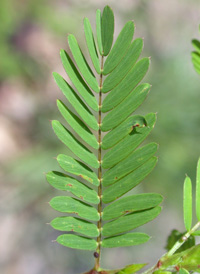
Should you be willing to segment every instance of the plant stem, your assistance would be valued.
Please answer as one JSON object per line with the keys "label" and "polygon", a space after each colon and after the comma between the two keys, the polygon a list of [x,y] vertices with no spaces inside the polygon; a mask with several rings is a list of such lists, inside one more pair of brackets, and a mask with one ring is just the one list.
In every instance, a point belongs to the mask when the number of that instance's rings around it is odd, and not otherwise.
{"label": "plant stem", "polygon": [[200,222],[197,222],[194,226],[179,239],[170,250],[159,259],[158,263],[141,274],[150,274],[157,270],[162,266],[163,262],[174,254],[188,239],[192,234],[194,232],[200,227]]}
{"label": "plant stem", "polygon": [[[101,154],[101,127],[100,129],[101,121],[101,114],[102,96],[102,92],[101,92],[103,81],[103,75],[101,72],[100,76],[99,87],[100,87],[99,98],[99,105],[98,122],[99,126],[98,135],[98,141],[99,145],[98,154],[98,159],[99,163],[98,174],[99,184],[100,182],[98,189],[98,195],[100,199],[100,201],[98,205],[98,212],[100,215],[100,220],[99,220],[97,225],[100,233],[97,239],[98,246],[96,252],[98,253],[98,257],[95,260],[95,270],[98,270],[100,266],[101,247],[101,234],[102,220],[101,216],[102,208],[102,177]],[[101,71],[103,71],[103,55],[101,58]]]}

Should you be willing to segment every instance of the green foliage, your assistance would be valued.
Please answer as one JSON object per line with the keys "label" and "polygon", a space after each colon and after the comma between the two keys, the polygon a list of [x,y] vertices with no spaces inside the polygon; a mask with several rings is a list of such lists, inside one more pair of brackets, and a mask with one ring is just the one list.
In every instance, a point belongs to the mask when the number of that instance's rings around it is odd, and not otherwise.
{"label": "green foliage", "polygon": [[[69,192],[77,197],[59,196],[54,198],[49,202],[52,208],[62,213],[76,214],[80,217],[71,216],[63,216],[55,218],[50,224],[56,230],[69,232],[58,236],[57,242],[68,247],[87,250],[96,250],[99,254],[101,247],[108,248],[137,245],[147,242],[150,238],[147,234],[138,232],[128,232],[143,225],[157,217],[162,209],[159,205],[162,201],[162,196],[154,193],[132,195],[118,199],[138,185],[155,167],[157,160],[155,156],[158,146],[154,143],[147,144],[137,149],[154,127],[156,117],[153,112],[144,116],[132,114],[143,102],[147,96],[151,86],[146,83],[140,84],[149,67],[149,58],[143,58],[137,62],[143,47],[143,40],[138,38],[132,42],[135,27],[132,21],[127,22],[112,47],[114,28],[114,16],[110,7],[105,6],[102,16],[99,9],[96,15],[98,53],[94,35],[88,18],[84,18],[84,29],[86,41],[92,63],[99,77],[96,77],[80,48],[76,39],[71,33],[68,37],[68,43],[74,60],[63,50],[61,50],[61,59],[64,67],[74,86],[73,88],[64,78],[57,73],[53,73],[55,81],[77,114],[72,112],[69,107],[59,100],[57,102],[58,108],[64,119],[66,124],[62,124],[58,121],[52,121],[52,126],[55,133],[74,155],[74,157],[62,154],[58,155],[57,160],[62,169],[68,173],[80,177],[81,181],[66,174],[54,171],[47,174],[47,180],[55,188]],[[133,265],[122,269],[105,273],[134,273],[144,265]],[[99,103],[98,103],[93,92],[99,93]],[[108,93],[104,100],[102,100],[102,93]],[[102,149],[106,151],[102,160]],[[109,132],[102,138],[102,132]],[[110,112],[102,117],[102,113]],[[81,141],[77,139],[76,134],[80,137]],[[104,63],[103,56],[107,56]],[[107,75],[104,82],[103,75]],[[97,263],[96,269],[100,268]]]}
{"label": "green foliage", "polygon": [[[194,46],[195,51],[194,51],[191,53],[192,57],[192,62],[195,69],[198,74],[200,74],[200,41],[196,39],[193,39],[192,42],[193,48]],[[200,30],[200,24],[199,26],[199,32]]]}
{"label": "green foliage", "polygon": [[[166,248],[168,252],[172,247],[173,247],[175,243],[181,239],[185,234],[186,233],[182,233],[177,230],[174,229],[169,236],[167,240],[167,243]],[[187,241],[183,243],[183,244],[175,253],[181,252],[189,248],[190,248],[195,245],[195,238],[192,234],[187,240]]]}

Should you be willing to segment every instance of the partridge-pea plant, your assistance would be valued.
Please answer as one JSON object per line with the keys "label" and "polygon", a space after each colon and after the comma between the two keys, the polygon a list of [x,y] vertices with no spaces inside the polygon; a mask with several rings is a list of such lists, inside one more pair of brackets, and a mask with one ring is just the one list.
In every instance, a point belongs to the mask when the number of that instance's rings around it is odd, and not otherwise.
{"label": "partridge-pea plant", "polygon": [[[133,114],[146,98],[151,88],[150,84],[141,82],[148,70],[150,62],[149,57],[139,58],[143,48],[143,40],[139,38],[133,40],[134,30],[134,23],[128,20],[113,45],[114,23],[114,16],[111,8],[107,5],[103,11],[97,10],[96,15],[96,36],[94,36],[92,28],[88,18],[84,18],[84,30],[87,47],[91,60],[87,61],[75,38],[71,33],[68,37],[68,43],[71,53],[61,50],[60,54],[62,63],[70,81],[65,79],[57,73],[53,73],[54,79],[66,98],[67,102],[57,101],[58,108],[65,121],[65,125],[56,120],[52,121],[52,126],[56,135],[67,147],[70,151],[69,155],[62,154],[58,155],[57,160],[63,172],[52,171],[46,174],[47,181],[55,188],[70,193],[69,197],[65,195],[55,197],[49,202],[52,208],[66,215],[51,220],[51,225],[54,229],[64,232],[55,240],[60,244],[70,248],[94,251],[94,267],[87,274],[128,274],[135,273],[147,264],[135,264],[116,270],[105,270],[100,267],[100,261],[101,253],[104,248],[112,248],[145,244],[150,238],[149,234],[138,232],[139,227],[159,216],[161,209],[162,195],[154,193],[133,194],[129,192],[134,188],[154,169],[157,161],[156,153],[159,146],[154,142],[141,145],[154,127],[156,120],[156,113],[149,113],[144,116]],[[191,260],[192,255],[188,253],[197,254],[200,248],[193,247],[193,242],[179,254],[174,254],[190,237],[199,225],[199,222],[191,229],[191,214],[192,210],[191,181],[186,177],[184,200],[184,217],[187,233],[176,238],[177,234],[172,234],[168,241],[169,251],[159,260],[157,265],[146,271],[150,273],[168,270],[172,272],[179,267],[183,271],[191,270],[184,264],[179,266],[179,261],[173,256],[185,256]],[[197,208],[200,208],[200,182],[197,182]],[[200,210],[197,210],[197,217],[200,222]],[[195,265],[192,270],[198,269],[196,258]],[[137,233],[133,230],[137,228]]]}

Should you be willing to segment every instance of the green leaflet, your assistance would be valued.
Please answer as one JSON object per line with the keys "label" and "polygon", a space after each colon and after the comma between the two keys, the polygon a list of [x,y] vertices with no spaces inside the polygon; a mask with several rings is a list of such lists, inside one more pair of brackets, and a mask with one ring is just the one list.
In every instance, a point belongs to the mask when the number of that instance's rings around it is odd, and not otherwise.
{"label": "green leaflet", "polygon": [[200,41],[196,40],[198,39],[193,39],[192,42],[192,44],[196,51],[200,53]]}
{"label": "green leaflet", "polygon": [[129,231],[138,227],[141,226],[157,217],[160,213],[161,209],[159,206],[152,209],[149,209],[144,211],[133,213],[123,216],[118,219],[111,222],[107,223],[103,226],[102,235],[108,237],[106,236],[111,236],[124,232]]}
{"label": "green leaflet", "polygon": [[103,211],[103,215],[102,217],[104,221],[110,220],[112,219],[117,218],[125,214],[137,211],[145,210],[157,206],[162,202],[163,198],[160,194],[152,193],[146,193],[144,194],[137,194],[122,198],[105,207]]}
{"label": "green leaflet", "polygon": [[188,176],[185,178],[184,185],[184,191],[183,204],[184,218],[184,222],[186,230],[189,231],[191,229],[192,221],[192,185],[191,180]]}
{"label": "green leaflet", "polygon": [[157,150],[158,146],[156,143],[150,143],[138,149],[132,153],[126,158],[122,161],[110,169],[106,171],[104,175],[103,176],[103,186],[108,186],[114,183],[123,177],[137,168],[143,164],[154,155]]}
{"label": "green leaflet", "polygon": [[114,128],[122,122],[132,113],[140,106],[145,99],[151,87],[149,84],[142,84],[137,87],[115,108],[106,115],[102,122],[101,129],[103,131],[107,131],[113,128]]}
{"label": "green leaflet", "polygon": [[143,40],[140,38],[138,38],[134,40],[131,45],[128,49],[125,55],[121,61],[115,69],[108,75],[104,81],[102,91],[104,93],[109,91],[119,84],[121,81],[123,79],[133,66],[139,57],[141,53],[143,46]]}
{"label": "green leaflet", "polygon": [[102,247],[107,248],[111,248],[125,246],[130,246],[142,244],[148,241],[150,238],[147,234],[143,233],[126,233],[128,234],[119,235],[121,236],[116,236],[108,238],[104,238],[102,242]]}
{"label": "green leaflet", "polygon": [[58,154],[57,160],[59,164],[64,170],[68,172],[76,175],[79,176],[94,185],[97,186],[99,185],[99,181],[97,176],[95,172],[94,172],[89,168],[85,165],[77,160],[76,160],[71,157],[66,155],[60,154],[59,156]]}
{"label": "green leaflet", "polygon": [[200,236],[200,230],[198,230],[194,232],[191,234],[194,236]]}
{"label": "green leaflet", "polygon": [[105,135],[102,141],[102,143],[101,147],[105,150],[112,147],[125,137],[130,133],[135,130],[136,126],[137,128],[139,127],[141,128],[147,126],[147,123],[144,117],[145,116],[138,115],[134,115],[129,117],[126,120],[118,126],[116,127]]}
{"label": "green leaflet", "polygon": [[196,215],[199,222],[200,220],[200,157],[197,164],[196,182]]}
{"label": "green leaflet", "polygon": [[105,8],[104,8],[101,20],[101,35],[103,51],[103,56],[107,56],[110,51],[113,42],[114,26],[114,15],[112,10],[109,6],[105,6]]}
{"label": "green leaflet", "polygon": [[179,274],[190,274],[189,271],[185,270],[187,269],[182,268],[179,270]]}
{"label": "green leaflet", "polygon": [[53,75],[56,82],[58,86],[66,97],[67,99],[77,112],[87,125],[91,128],[95,130],[98,130],[99,127],[95,117],[93,115],[84,103],[74,91],[71,87],[59,74],[54,72]]}
{"label": "green leaflet", "polygon": [[94,95],[84,81],[82,77],[76,68],[68,54],[64,50],[60,50],[60,55],[62,62],[64,68],[75,87],[85,101],[94,111],[98,111],[98,104],[96,99]]}
{"label": "green leaflet", "polygon": [[97,159],[95,155],[79,142],[59,121],[54,120],[53,122],[52,120],[52,126],[55,133],[60,140],[77,156],[82,160],[92,167],[97,168],[99,167],[99,164]]}
{"label": "green leaflet", "polygon": [[99,145],[96,138],[86,125],[80,120],[78,116],[77,116],[67,108],[62,101],[58,100],[57,101],[57,105],[60,112],[64,118],[67,122],[82,139],[91,146],[96,149],[98,149]]}
{"label": "green leaflet", "polygon": [[103,71],[103,75],[106,75],[110,73],[118,64],[121,60],[130,45],[133,38],[134,32],[134,23],[131,21],[130,21],[126,23],[119,35],[112,49],[105,62]]}
{"label": "green leaflet", "polygon": [[90,237],[98,237],[99,235],[99,231],[96,225],[92,223],[82,220],[78,218],[70,217],[58,217],[53,220],[50,223],[53,228],[60,231],[71,231],[80,233]]}
{"label": "green leaflet", "polygon": [[47,172],[46,177],[47,181],[56,189],[70,192],[82,200],[90,203],[97,204],[99,203],[99,198],[96,191],[90,188],[72,177],[66,175],[60,172],[53,171],[48,173]]}
{"label": "green leaflet", "polygon": [[71,234],[63,234],[58,237],[56,241],[60,244],[67,247],[76,249],[87,250],[96,250],[97,246],[97,244],[96,240],[80,236]]}
{"label": "green leaflet", "polygon": [[84,57],[83,54],[80,49],[76,39],[73,35],[69,35],[68,38],[68,43],[73,56],[80,71],[84,78],[88,84],[94,91],[98,93],[99,91],[99,86],[97,80],[94,75]]}
{"label": "green leaflet", "polygon": [[149,58],[144,58],[137,62],[129,72],[117,86],[113,89],[110,92],[104,100],[102,106],[102,112],[106,112],[112,109],[118,105],[123,99],[127,97],[130,92],[138,85],[145,75],[149,67],[150,62]]}
{"label": "green leaflet", "polygon": [[96,14],[96,26],[97,42],[100,55],[103,55],[102,39],[101,32],[101,10],[97,9]]}
{"label": "green leaflet", "polygon": [[157,158],[156,157],[152,157],[152,158],[132,172],[109,187],[105,189],[103,193],[102,200],[105,203],[109,203],[117,199],[129,191],[137,185],[152,171],[155,166],[157,162]]}
{"label": "green leaflet", "polygon": [[98,56],[94,39],[92,30],[91,25],[88,18],[85,18],[84,21],[84,28],[86,40],[87,44],[91,59],[95,68],[95,69],[99,75],[101,73],[100,64]]}
{"label": "green leaflet", "polygon": [[94,221],[98,221],[99,219],[99,214],[97,210],[93,207],[77,199],[71,197],[65,196],[56,196],[58,197],[54,197],[50,202],[51,207],[56,210],[60,212],[67,213],[71,213],[76,214],[81,217],[86,219]]}
{"label": "green leaflet", "polygon": [[155,124],[156,120],[156,116],[154,113],[150,113],[145,116],[145,119],[147,123],[148,127],[141,128],[137,128],[136,132],[133,131],[120,142],[104,155],[102,166],[102,167],[106,169],[111,167],[113,166],[125,158],[138,146],[139,146],[152,130]]}

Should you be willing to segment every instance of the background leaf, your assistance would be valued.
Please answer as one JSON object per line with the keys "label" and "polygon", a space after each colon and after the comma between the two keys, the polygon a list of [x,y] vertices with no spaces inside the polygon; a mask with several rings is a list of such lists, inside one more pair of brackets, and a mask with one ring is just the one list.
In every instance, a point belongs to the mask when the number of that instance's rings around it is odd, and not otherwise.
{"label": "background leaf", "polygon": [[191,180],[188,176],[185,178],[184,185],[184,196],[183,200],[184,216],[184,222],[186,230],[189,231],[191,229],[192,221],[192,185]]}

